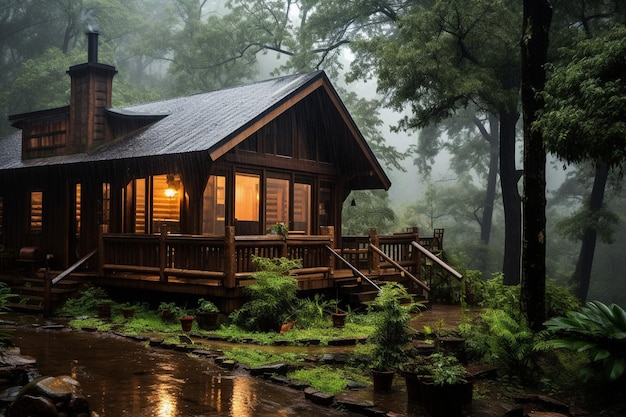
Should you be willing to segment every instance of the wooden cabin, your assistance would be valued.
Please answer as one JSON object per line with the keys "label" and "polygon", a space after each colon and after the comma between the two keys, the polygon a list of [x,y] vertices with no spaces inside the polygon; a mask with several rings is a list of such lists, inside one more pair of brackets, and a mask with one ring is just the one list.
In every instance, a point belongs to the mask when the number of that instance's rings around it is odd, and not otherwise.
{"label": "wooden cabin", "polygon": [[[333,287],[334,268],[347,268],[334,254],[359,254],[363,262],[363,243],[345,242],[352,246],[341,253],[345,239],[341,235],[342,204],[352,190],[390,188],[390,181],[323,71],[282,77],[226,89],[121,108],[111,107],[112,81],[117,72],[114,67],[97,62],[98,33],[88,33],[88,63],[72,66],[67,72],[71,79],[71,97],[69,106],[8,116],[17,132],[2,140],[0,159],[0,241],[2,252],[2,270],[48,267],[48,287],[69,274],[87,276],[93,282],[130,288],[192,293],[219,298],[224,310],[235,309],[250,271],[250,256],[297,256],[305,259],[305,270],[319,281],[316,285],[302,284],[303,288]],[[402,262],[408,262],[415,275],[418,252],[409,244],[419,240],[415,229],[403,246]],[[288,226],[288,236],[267,235],[268,230],[280,224]]]}

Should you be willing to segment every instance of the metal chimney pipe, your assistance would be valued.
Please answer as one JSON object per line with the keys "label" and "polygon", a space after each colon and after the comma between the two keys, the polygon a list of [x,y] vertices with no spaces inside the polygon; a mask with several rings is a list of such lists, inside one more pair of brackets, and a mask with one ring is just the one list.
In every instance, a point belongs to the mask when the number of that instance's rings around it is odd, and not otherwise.
{"label": "metal chimney pipe", "polygon": [[99,33],[91,31],[87,32],[88,42],[88,64],[96,64],[98,61],[98,37]]}

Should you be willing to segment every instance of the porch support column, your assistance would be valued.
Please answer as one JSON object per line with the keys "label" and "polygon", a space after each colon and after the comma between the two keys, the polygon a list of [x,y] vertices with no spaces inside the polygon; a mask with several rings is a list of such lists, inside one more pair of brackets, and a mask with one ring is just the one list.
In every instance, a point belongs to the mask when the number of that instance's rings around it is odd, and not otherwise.
{"label": "porch support column", "polygon": [[224,270],[225,274],[224,281],[224,286],[227,288],[236,288],[236,258],[235,235],[235,226],[226,226],[225,230],[224,245]]}
{"label": "porch support column", "polygon": [[[368,248],[369,267],[371,273],[376,275],[380,275],[380,256],[370,248]],[[371,228],[369,235],[369,241],[370,245],[375,245],[373,246],[379,247],[379,239],[377,229]]]}
{"label": "porch support column", "polygon": [[[329,237],[329,247],[333,250],[335,249],[334,240],[334,226],[321,226],[321,235]],[[329,271],[332,276],[334,274],[335,262],[335,257],[329,253],[328,256],[328,261]]]}

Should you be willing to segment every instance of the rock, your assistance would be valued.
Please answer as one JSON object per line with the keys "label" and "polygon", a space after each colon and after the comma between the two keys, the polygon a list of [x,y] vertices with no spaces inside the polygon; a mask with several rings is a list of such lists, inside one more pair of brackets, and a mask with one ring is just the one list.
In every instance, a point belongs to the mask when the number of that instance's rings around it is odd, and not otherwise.
{"label": "rock", "polygon": [[54,416],[80,417],[90,415],[90,410],[87,399],[80,389],[80,384],[75,380],[68,376],[63,376],[55,377],[45,376],[35,380],[24,386],[13,402],[8,408],[7,413],[7,417],[27,417],[32,416],[43,417]]}
{"label": "rock", "polygon": [[262,375],[267,373],[274,374],[284,375],[288,372],[289,368],[286,364],[280,363],[278,364],[269,365],[265,365],[249,368],[250,375],[255,376]]}
{"label": "rock", "polygon": [[316,404],[328,406],[332,404],[334,400],[334,396],[327,394],[323,393],[312,388],[305,388],[304,390],[305,398]]}
{"label": "rock", "polygon": [[12,404],[7,411],[7,417],[29,417],[33,416],[42,417],[58,417],[58,412],[54,403],[45,397],[39,396],[34,396],[26,394],[22,396]]}

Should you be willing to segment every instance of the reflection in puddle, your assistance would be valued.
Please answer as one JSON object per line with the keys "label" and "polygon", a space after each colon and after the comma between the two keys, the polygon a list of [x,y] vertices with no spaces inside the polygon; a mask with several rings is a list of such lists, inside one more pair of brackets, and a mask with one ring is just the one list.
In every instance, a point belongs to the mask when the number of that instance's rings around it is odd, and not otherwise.
{"label": "reflection in puddle", "polygon": [[147,348],[141,344],[120,338],[76,331],[49,331],[18,328],[12,342],[21,349],[22,354],[36,357],[38,370],[45,375],[70,375],[79,381],[92,409],[101,417],[227,417],[312,417],[322,415],[326,417],[348,417],[358,415],[317,406],[304,399],[303,394],[258,379],[221,369],[207,360],[172,351]]}
{"label": "reflection in puddle", "polygon": [[234,380],[233,385],[233,394],[231,398],[231,407],[232,415],[244,417],[250,417],[256,403],[256,393],[252,388],[250,382],[250,378],[245,377],[241,377]]}

